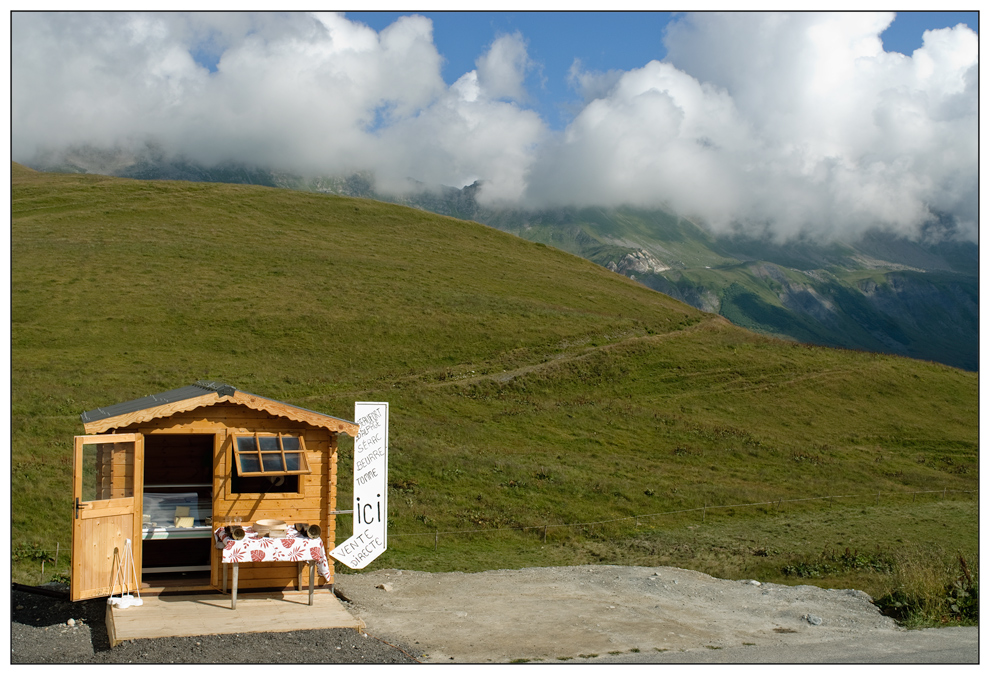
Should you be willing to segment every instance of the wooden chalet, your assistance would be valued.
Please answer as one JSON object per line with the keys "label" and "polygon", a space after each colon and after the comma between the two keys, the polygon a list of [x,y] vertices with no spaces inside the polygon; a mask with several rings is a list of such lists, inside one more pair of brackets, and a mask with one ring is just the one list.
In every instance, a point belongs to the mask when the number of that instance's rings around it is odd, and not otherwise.
{"label": "wooden chalet", "polygon": [[[356,437],[358,424],[239,390],[224,383],[201,381],[189,386],[82,413],[85,435],[76,437],[74,451],[72,562],[70,596],[73,601],[110,595],[125,540],[131,539],[134,563],[143,592],[220,590],[222,582],[220,554],[211,535],[215,527],[241,520],[245,525],[265,518],[319,525],[327,552],[334,547],[336,503],[337,437],[341,432]],[[266,562],[242,567],[239,583],[241,589],[287,590],[300,579],[296,562]],[[331,559],[331,578],[320,581],[320,585],[333,583]]]}

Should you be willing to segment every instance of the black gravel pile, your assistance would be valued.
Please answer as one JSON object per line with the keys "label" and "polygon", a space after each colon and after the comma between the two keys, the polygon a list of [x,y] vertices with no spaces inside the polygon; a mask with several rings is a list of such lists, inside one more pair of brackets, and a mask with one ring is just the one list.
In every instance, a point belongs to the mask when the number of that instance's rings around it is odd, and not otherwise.
{"label": "black gravel pile", "polygon": [[105,623],[106,599],[69,603],[64,587],[51,586],[28,590],[24,587],[13,587],[11,597],[11,663],[29,664],[34,663],[141,663],[156,664],[179,663],[327,663],[372,664],[417,663],[416,659],[398,647],[351,629],[332,629],[268,633],[216,635],[126,641],[111,649]]}

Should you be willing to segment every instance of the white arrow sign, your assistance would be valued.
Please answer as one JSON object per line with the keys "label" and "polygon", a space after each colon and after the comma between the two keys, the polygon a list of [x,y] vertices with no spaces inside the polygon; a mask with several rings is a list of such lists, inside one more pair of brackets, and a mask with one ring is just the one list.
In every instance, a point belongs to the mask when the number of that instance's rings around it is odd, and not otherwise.
{"label": "white arrow sign", "polygon": [[358,435],[354,442],[353,535],[331,551],[329,555],[353,569],[362,569],[387,549],[387,472],[388,432],[388,402],[356,402],[355,407],[355,421],[359,426]]}

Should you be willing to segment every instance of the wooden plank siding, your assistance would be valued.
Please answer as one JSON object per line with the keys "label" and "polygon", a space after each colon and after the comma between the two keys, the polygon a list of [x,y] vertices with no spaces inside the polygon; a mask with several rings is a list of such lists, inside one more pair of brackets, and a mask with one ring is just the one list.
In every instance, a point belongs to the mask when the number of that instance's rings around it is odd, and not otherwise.
{"label": "wooden plank siding", "polygon": [[133,453],[131,449],[132,443],[98,443],[96,447],[96,483],[95,498],[100,500],[120,498],[133,496],[134,479],[135,471]]}
{"label": "wooden plank siding", "polygon": [[[291,525],[297,523],[320,524],[325,549],[329,552],[334,547],[336,518],[331,512],[336,510],[337,450],[336,432],[310,423],[292,419],[225,400],[205,407],[185,411],[180,405],[167,417],[136,422],[117,430],[144,434],[151,452],[145,482],[151,484],[171,482],[183,475],[182,466],[192,464],[197,467],[205,451],[213,455],[204,473],[192,472],[212,482],[213,499],[212,516],[214,525],[226,524],[238,516],[245,524],[266,518],[280,518]],[[230,489],[235,436],[256,433],[290,433],[302,436],[311,473],[299,476],[299,492],[236,494]],[[298,576],[297,563],[278,563],[241,564],[239,571],[239,589],[263,588],[286,589],[294,587]],[[222,583],[221,551],[211,546],[211,585],[218,589]],[[333,583],[333,560],[329,559],[332,577],[324,583]],[[207,435],[212,438],[212,450],[203,439]],[[174,436],[166,440],[157,438],[165,434]],[[317,574],[317,585],[324,585]]]}

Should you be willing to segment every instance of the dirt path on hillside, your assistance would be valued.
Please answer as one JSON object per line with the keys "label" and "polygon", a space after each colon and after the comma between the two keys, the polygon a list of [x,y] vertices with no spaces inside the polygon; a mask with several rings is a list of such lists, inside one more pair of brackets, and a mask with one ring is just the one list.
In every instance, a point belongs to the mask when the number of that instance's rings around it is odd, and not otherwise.
{"label": "dirt path on hillside", "polygon": [[811,586],[787,586],[744,580],[720,580],[695,571],[666,567],[580,566],[446,574],[391,570],[337,576],[337,589],[349,600],[348,609],[366,622],[368,633],[403,647],[426,663],[503,663],[521,659],[555,662],[571,660],[638,658],[647,653],[726,649],[747,646],[821,645],[833,641],[867,641],[905,632],[881,614],[863,591],[829,590]]}
{"label": "dirt path on hillside", "polygon": [[658,335],[648,335],[630,334],[615,341],[596,346],[582,348],[578,351],[560,353],[547,357],[542,361],[499,372],[491,372],[479,375],[475,374],[473,370],[438,382],[423,382],[423,375],[412,376],[406,379],[416,380],[430,388],[440,388],[460,384],[469,384],[489,380],[502,383],[563,363],[586,359],[601,351],[611,349],[635,341],[661,341],[700,330],[712,324],[729,324],[727,320],[717,315],[704,318],[697,323],[684,328]]}

